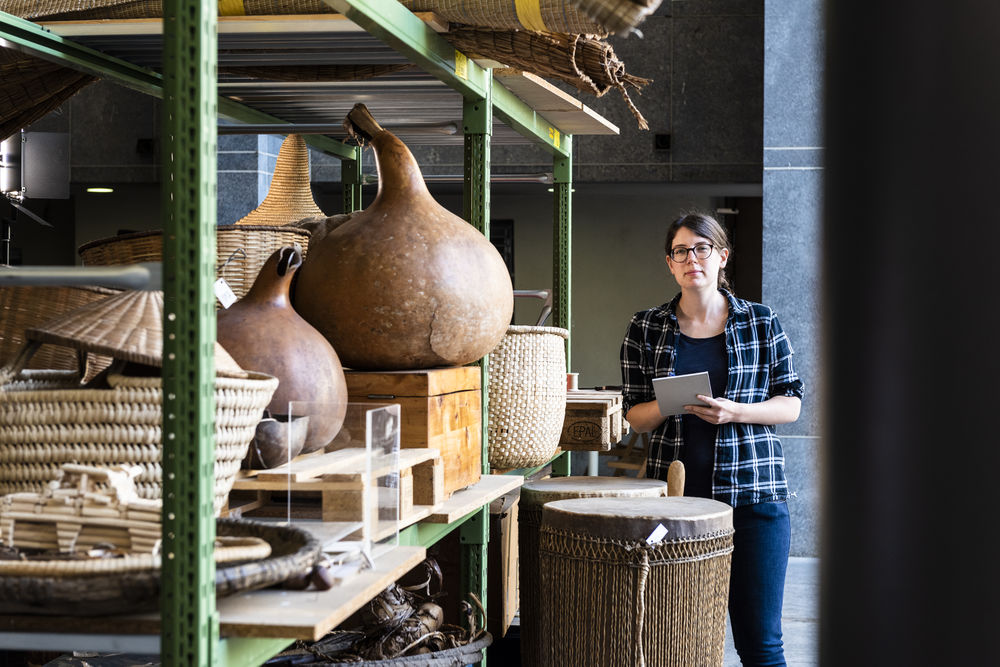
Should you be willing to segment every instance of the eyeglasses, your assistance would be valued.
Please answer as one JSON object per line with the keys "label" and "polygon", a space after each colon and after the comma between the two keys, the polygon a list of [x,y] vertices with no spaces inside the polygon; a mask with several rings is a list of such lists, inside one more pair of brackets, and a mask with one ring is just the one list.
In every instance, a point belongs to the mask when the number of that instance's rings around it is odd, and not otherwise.
{"label": "eyeglasses", "polygon": [[693,251],[695,258],[702,260],[708,258],[711,254],[714,248],[713,244],[703,243],[699,243],[690,248],[681,246],[671,249],[669,256],[672,261],[680,263],[687,260],[689,252]]}

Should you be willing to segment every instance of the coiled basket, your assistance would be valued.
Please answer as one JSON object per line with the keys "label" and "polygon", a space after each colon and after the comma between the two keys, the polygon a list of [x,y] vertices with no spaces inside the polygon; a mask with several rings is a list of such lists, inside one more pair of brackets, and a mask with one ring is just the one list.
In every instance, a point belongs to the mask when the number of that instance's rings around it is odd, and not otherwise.
{"label": "coiled basket", "polygon": [[[263,265],[273,252],[286,245],[300,244],[304,256],[308,251],[310,232],[301,228],[290,226],[258,225],[221,225],[216,228],[216,245],[218,276],[225,279],[237,297],[241,298],[248,292]],[[92,241],[81,246],[78,251],[84,265],[91,266],[116,265],[162,261],[162,231],[155,231],[136,232]]]}
{"label": "coiled basket", "polygon": [[[58,475],[61,464],[69,462],[95,466],[140,465],[144,469],[136,484],[141,498],[160,498],[162,494],[162,378],[108,375],[109,389],[89,389],[80,387],[78,374],[71,371],[23,371],[0,389],[0,494],[29,491],[40,492]],[[216,403],[214,508],[217,516],[224,506],[257,425],[278,384],[276,377],[247,371],[244,377],[216,377],[214,394]]]}
{"label": "coiled basket", "polygon": [[510,326],[500,343],[490,354],[488,393],[488,438],[489,460],[491,467],[501,469],[528,467],[545,463],[553,456],[558,446],[565,415],[566,393],[566,369],[565,342],[569,335],[567,329],[539,326]]}

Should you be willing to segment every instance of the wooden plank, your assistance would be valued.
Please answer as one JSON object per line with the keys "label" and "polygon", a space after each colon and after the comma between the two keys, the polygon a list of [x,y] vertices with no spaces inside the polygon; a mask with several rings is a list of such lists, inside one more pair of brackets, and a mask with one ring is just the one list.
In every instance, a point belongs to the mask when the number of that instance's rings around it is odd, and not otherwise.
{"label": "wooden plank", "polygon": [[293,638],[314,641],[319,639],[347,618],[386,587],[421,562],[425,556],[425,548],[399,546],[377,558],[374,570],[366,570],[342,584],[327,591],[309,591],[301,592],[269,589],[244,593],[219,599],[217,603],[221,636]]}
{"label": "wooden plank", "polygon": [[307,458],[293,460],[291,463],[257,473],[257,479],[261,481],[272,481],[299,482],[314,479],[324,474],[357,473],[363,471],[367,454],[364,449],[350,448]]}
{"label": "wooden plank", "polygon": [[343,491],[357,491],[365,487],[364,479],[343,481],[336,480],[336,475],[333,480],[317,479],[308,479],[303,481],[290,483],[285,480],[266,481],[249,479],[236,481],[233,485],[233,490],[270,491],[332,491],[336,490]]}
{"label": "wooden plank", "polygon": [[537,75],[510,68],[492,69],[494,78],[532,108],[540,115],[565,134],[594,135],[616,135],[620,133],[619,128],[572,96]]}
{"label": "wooden plank", "polygon": [[476,365],[445,368],[399,371],[363,371],[345,370],[349,399],[373,397],[423,397],[454,393],[459,391],[480,390],[481,371]]}
{"label": "wooden plank", "polygon": [[430,515],[426,521],[430,523],[451,523],[459,519],[496,498],[522,485],[525,478],[519,475],[483,475],[479,482],[466,489],[456,492]]}

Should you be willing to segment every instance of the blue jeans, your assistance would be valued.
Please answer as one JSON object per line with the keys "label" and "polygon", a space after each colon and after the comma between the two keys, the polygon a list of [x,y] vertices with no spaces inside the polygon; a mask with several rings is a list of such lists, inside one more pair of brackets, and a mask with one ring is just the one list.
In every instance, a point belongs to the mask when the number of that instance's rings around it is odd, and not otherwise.
{"label": "blue jeans", "polygon": [[744,667],[785,666],[782,638],[781,621],[784,586],[790,546],[790,522],[787,501],[778,501],[734,508],[734,546],[730,584],[729,611],[735,647]]}

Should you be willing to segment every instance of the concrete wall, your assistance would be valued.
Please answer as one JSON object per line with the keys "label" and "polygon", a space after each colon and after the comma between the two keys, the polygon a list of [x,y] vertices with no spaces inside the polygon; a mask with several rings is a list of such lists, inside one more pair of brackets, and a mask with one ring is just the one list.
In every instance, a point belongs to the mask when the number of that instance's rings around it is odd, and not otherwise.
{"label": "concrete wall", "polygon": [[822,0],[766,0],[764,91],[764,135],[762,300],[775,308],[796,352],[795,364],[807,387],[801,417],[796,423],[780,426],[790,484],[797,495],[790,504],[793,526],[792,555],[814,555],[818,553],[819,478],[818,474],[821,391],[820,361],[822,320],[819,299],[822,164],[821,91],[823,67]]}

